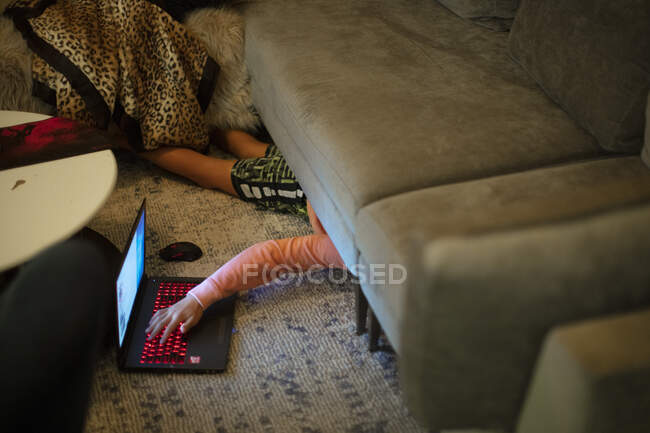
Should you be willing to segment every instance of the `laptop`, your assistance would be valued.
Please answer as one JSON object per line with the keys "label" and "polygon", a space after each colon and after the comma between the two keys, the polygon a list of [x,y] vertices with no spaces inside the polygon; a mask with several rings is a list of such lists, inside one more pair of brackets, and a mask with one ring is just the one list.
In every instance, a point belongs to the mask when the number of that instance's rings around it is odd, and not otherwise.
{"label": "laptop", "polygon": [[235,296],[229,297],[215,303],[205,310],[201,320],[186,334],[181,334],[179,326],[163,345],[159,345],[162,332],[149,342],[145,331],[153,314],[160,309],[168,307],[184,297],[188,291],[204,279],[198,278],[158,277],[146,277],[145,265],[146,198],[142,203],[124,250],[124,255],[116,282],[118,365],[123,370],[143,370],[202,372],[222,372],[226,366],[232,332]]}

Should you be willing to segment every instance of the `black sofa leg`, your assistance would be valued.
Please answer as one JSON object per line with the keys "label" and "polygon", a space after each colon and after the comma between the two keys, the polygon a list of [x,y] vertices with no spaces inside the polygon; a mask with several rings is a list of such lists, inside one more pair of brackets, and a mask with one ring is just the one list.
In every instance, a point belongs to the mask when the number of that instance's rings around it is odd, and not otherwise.
{"label": "black sofa leg", "polygon": [[368,313],[369,319],[369,351],[373,352],[377,351],[379,347],[378,342],[381,330],[381,326],[374,313],[371,308]]}
{"label": "black sofa leg", "polygon": [[368,303],[366,298],[361,289],[360,285],[356,283],[355,292],[355,301],[356,323],[356,331],[357,335],[361,335],[366,332],[366,323],[368,308]]}

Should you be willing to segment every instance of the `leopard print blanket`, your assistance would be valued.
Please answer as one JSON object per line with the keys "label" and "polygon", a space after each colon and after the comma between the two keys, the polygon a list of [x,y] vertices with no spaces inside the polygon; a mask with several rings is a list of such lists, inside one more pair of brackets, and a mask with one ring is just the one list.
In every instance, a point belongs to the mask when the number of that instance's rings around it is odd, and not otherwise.
{"label": "leopard print blanket", "polygon": [[33,65],[34,93],[56,107],[58,116],[74,119],[105,129],[113,119],[125,133],[131,146],[138,151],[152,150],[162,146],[181,146],[199,150],[205,149],[209,143],[208,129],[203,115],[213,93],[219,67],[208,55],[202,43],[188,32],[182,24],[176,21],[156,5],[146,0],[18,0],[4,12],[12,17],[33,53]]}

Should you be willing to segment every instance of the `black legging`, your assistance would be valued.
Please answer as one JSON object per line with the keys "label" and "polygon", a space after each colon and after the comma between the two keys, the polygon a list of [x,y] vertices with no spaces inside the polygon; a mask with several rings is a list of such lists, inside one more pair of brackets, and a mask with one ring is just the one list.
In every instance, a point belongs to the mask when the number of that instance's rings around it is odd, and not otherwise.
{"label": "black legging", "polygon": [[83,428],[93,369],[109,318],[111,299],[111,277],[105,259],[96,247],[83,241],[73,240],[52,247],[22,268],[15,279],[3,292],[0,299],[0,428],[3,432],[24,431],[47,431],[80,432]]}

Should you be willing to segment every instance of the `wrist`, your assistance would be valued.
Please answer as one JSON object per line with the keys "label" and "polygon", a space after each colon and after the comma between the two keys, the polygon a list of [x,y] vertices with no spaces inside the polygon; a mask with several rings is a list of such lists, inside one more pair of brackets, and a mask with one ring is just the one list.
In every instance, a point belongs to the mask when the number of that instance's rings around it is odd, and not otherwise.
{"label": "wrist", "polygon": [[186,296],[187,297],[189,297],[195,301],[204,312],[205,308],[205,307],[201,301],[194,293],[190,292],[188,292]]}
{"label": "wrist", "polygon": [[188,294],[191,294],[204,310],[215,302],[220,299],[220,291],[217,286],[216,282],[211,278],[213,277],[209,277],[189,291]]}

